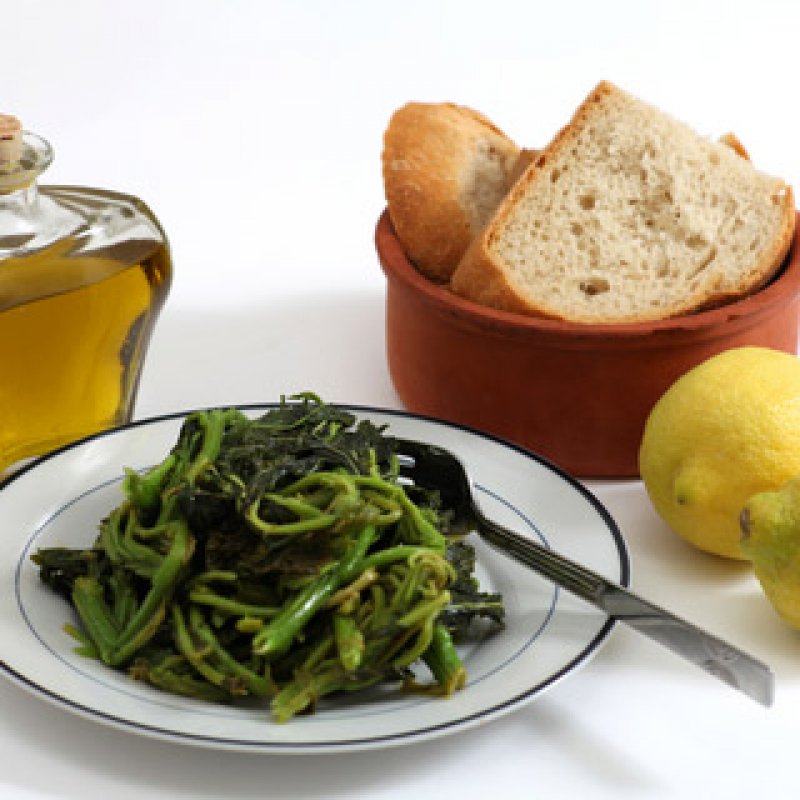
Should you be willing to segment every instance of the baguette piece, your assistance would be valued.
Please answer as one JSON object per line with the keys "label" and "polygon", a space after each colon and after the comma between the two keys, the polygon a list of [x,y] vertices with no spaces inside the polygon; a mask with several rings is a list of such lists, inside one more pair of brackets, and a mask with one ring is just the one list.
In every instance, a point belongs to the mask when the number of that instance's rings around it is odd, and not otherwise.
{"label": "baguette piece", "polygon": [[482,114],[469,108],[449,103],[408,103],[393,113],[385,133],[382,160],[384,184],[389,213],[397,235],[407,254],[421,272],[435,281],[446,282],[459,262],[468,245],[486,223],[511,185],[510,176],[516,164],[520,151],[516,144]]}
{"label": "baguette piece", "polygon": [[590,93],[571,120],[520,178],[479,237],[473,242],[452,277],[452,290],[480,304],[506,310],[585,323],[619,323],[658,320],[718,304],[758,289],[776,272],[790,248],[795,222],[792,190],[784,182],[759,172],[731,144],[706,140],[681,123],[604,81]]}

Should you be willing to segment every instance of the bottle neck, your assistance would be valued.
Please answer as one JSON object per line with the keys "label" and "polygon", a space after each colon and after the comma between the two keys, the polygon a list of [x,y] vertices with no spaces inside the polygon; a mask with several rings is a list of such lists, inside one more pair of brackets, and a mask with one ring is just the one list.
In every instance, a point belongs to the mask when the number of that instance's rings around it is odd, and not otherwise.
{"label": "bottle neck", "polygon": [[12,189],[0,189],[0,211],[22,212],[26,209],[34,206],[38,201],[39,196],[38,183],[35,181],[25,186]]}
{"label": "bottle neck", "polygon": [[[30,194],[31,187],[33,187],[32,196],[36,195],[35,184],[39,177],[51,164],[53,157],[53,150],[47,141],[30,132],[19,131],[15,134],[3,134],[3,128],[0,124],[0,202],[4,196],[14,197],[21,192]],[[6,115],[0,115],[0,121],[11,119]]]}
{"label": "bottle neck", "polygon": [[[50,165],[53,155],[52,147],[45,140],[31,133],[23,131],[9,133],[9,125],[0,126],[0,204],[0,257],[5,257],[19,247],[36,240],[43,227],[43,217],[49,216],[43,208],[37,182],[40,175]],[[9,116],[3,116],[1,120],[9,121]]]}
{"label": "bottle neck", "polygon": [[20,246],[30,241],[35,235],[40,226],[40,198],[36,181],[26,186],[13,190],[6,190],[0,191],[0,251]]}

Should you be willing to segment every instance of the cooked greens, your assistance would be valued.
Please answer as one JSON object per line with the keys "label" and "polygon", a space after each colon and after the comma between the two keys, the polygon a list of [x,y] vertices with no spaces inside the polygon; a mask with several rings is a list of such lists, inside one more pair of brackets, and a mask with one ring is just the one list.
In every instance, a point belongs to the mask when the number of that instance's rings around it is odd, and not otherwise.
{"label": "cooked greens", "polygon": [[[174,447],[161,463],[143,473],[127,470],[122,485],[125,500],[102,521],[97,539],[89,549],[46,548],[33,555],[43,581],[71,602],[81,625],[66,627],[79,642],[78,651],[167,691],[217,702],[247,696],[267,699],[278,722],[312,710],[322,696],[399,680],[406,689],[448,695],[464,685],[466,674],[453,641],[503,624],[501,596],[480,591],[474,576],[474,553],[460,532],[450,531],[448,509],[441,509],[435,489],[401,484],[392,438],[381,428],[308,393],[292,397],[254,420],[234,408],[195,412],[185,419]],[[423,684],[411,667],[424,663],[432,678]]]}

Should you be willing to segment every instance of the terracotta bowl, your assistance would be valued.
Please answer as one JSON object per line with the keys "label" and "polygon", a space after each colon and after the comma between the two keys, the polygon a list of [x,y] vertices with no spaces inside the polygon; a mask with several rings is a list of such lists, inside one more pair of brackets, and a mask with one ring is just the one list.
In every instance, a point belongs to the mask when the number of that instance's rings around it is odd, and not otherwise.
{"label": "terracotta bowl", "polygon": [[532,318],[478,306],[425,279],[408,260],[395,234],[386,211],[377,224],[376,247],[387,281],[387,352],[390,374],[400,398],[407,409],[485,431],[530,449],[579,477],[637,477],[637,455],[645,420],[658,398],[684,372],[722,350],[747,345],[758,345],[796,353],[798,342],[798,318],[800,314],[800,219],[791,252],[780,274],[765,289],[740,301],[712,310],[654,323],[597,326]]}

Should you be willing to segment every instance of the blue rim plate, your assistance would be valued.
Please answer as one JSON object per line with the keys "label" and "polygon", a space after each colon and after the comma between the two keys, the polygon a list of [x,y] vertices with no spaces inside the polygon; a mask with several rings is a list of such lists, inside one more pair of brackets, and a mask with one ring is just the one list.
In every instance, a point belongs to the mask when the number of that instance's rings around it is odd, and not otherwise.
{"label": "blue rim plate", "polygon": [[[135,733],[198,746],[245,751],[300,754],[351,751],[411,743],[464,730],[510,712],[535,699],[585,663],[605,641],[614,623],[605,615],[476,540],[480,584],[503,593],[508,623],[503,631],[461,652],[469,676],[466,688],[449,699],[421,697],[383,688],[360,695],[328,699],[314,715],[297,718],[285,725],[274,724],[266,708],[220,706],[165,694],[74,653],[74,641],[62,630],[72,613],[64,601],[42,584],[29,556],[41,546],[86,546],[94,540],[99,520],[119,501],[123,467],[144,468],[160,461],[174,443],[187,410],[137,422],[75,442],[30,464],[13,474],[0,488],[0,671],[20,686],[66,710]],[[629,584],[629,557],[623,537],[609,513],[584,486],[535,454],[474,430],[418,415],[363,406],[346,406],[357,415],[388,426],[389,433],[435,443],[458,453],[471,468],[483,510],[504,524],[559,551],[624,586]],[[273,403],[238,406],[252,416],[268,410]]]}

